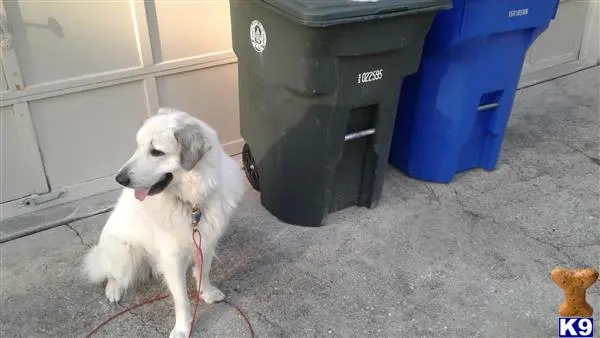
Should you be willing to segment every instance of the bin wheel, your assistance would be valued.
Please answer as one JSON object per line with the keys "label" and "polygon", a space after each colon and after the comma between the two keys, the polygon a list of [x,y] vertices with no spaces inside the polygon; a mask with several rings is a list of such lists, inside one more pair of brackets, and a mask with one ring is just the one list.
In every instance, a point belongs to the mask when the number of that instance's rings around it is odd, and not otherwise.
{"label": "bin wheel", "polygon": [[243,147],[242,153],[242,157],[243,167],[245,174],[250,184],[256,191],[260,191],[259,178],[258,169],[255,163],[255,161],[249,146],[246,142]]}

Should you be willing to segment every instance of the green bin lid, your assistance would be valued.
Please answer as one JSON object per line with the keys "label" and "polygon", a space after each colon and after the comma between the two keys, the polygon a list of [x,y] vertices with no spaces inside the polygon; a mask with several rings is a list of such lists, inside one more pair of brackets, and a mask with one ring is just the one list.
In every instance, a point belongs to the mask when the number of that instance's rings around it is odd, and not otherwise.
{"label": "green bin lid", "polygon": [[451,0],[261,0],[289,16],[301,24],[313,27],[322,27],[342,24],[360,21],[366,21],[397,16],[408,15],[420,12],[427,12],[451,8]]}

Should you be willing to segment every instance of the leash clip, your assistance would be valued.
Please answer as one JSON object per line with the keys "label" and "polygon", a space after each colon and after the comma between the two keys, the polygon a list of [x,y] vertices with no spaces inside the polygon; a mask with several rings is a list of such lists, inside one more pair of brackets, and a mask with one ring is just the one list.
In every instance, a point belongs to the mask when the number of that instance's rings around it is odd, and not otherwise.
{"label": "leash clip", "polygon": [[197,209],[193,209],[192,212],[192,227],[197,227],[202,217],[202,213]]}

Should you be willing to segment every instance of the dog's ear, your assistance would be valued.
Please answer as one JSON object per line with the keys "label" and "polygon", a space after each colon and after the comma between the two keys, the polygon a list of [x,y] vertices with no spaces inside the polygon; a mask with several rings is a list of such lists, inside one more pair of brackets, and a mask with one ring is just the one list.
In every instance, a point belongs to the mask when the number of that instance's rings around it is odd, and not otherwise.
{"label": "dog's ear", "polygon": [[201,158],[212,148],[199,126],[194,124],[186,124],[174,133],[175,138],[180,145],[180,160],[181,166],[184,170],[189,171],[193,169]]}

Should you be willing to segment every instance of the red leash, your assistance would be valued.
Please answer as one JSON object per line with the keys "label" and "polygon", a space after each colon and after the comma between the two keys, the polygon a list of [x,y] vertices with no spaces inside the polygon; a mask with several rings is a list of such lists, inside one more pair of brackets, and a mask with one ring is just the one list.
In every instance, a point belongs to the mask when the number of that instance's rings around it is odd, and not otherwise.
{"label": "red leash", "polygon": [[165,299],[169,297],[169,295],[164,295],[146,301],[142,303],[136,305],[125,309],[110,317],[95,328],[91,333],[86,336],[86,338],[90,338],[91,337],[101,328],[116,318],[124,314],[143,306],[146,305],[153,303],[157,301]]}
{"label": "red leash", "polygon": [[[194,228],[192,236],[196,248],[195,261],[195,265],[197,280],[196,278],[197,287],[199,288],[202,277],[203,260],[204,260],[203,252],[201,248],[201,235],[198,229]],[[125,309],[110,317],[95,328],[91,333],[86,336],[86,338],[90,338],[101,328],[116,318],[124,314],[141,307],[169,297],[169,295],[163,295],[148,300],[141,303]],[[233,307],[243,318],[249,329],[251,338],[255,338],[255,333],[248,317],[238,306],[224,299],[223,302]],[[191,325],[188,337],[191,338],[195,326],[197,310],[200,302],[200,293],[196,292],[194,296],[196,302],[193,313]]]}
{"label": "red leash", "polygon": [[[194,228],[192,235],[193,241],[196,248],[195,261],[196,279],[197,290],[201,289],[200,288],[200,284],[202,279],[203,261],[204,261],[203,251],[201,247],[201,235],[198,229]],[[196,320],[195,320],[198,307],[200,299],[200,292],[196,292],[196,302],[192,318],[192,320],[188,338],[191,338],[194,328]],[[195,238],[197,234],[197,239]]]}

